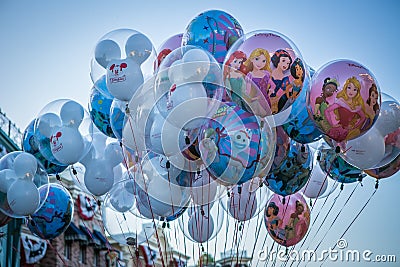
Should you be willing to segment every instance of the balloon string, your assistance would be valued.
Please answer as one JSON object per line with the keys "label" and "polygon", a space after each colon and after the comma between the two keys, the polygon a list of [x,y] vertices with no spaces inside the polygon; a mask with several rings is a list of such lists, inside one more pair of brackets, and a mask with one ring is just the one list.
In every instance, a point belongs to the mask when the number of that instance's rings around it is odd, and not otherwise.
{"label": "balloon string", "polygon": [[[152,205],[149,205],[150,211],[152,215],[152,220],[155,231],[156,238],[162,264],[163,267],[165,267],[165,265],[159,237],[157,229],[157,226],[154,219],[154,215],[152,207]],[[138,148],[136,140],[131,119],[132,119],[130,114],[131,113],[127,114],[129,126],[131,131],[136,151],[138,151]],[[150,203],[150,198],[148,193],[147,184],[148,183],[144,182],[145,189],[147,197],[148,202]],[[142,166],[139,162],[139,168],[141,172],[143,179],[144,177],[144,175],[143,171]]]}
{"label": "balloon string", "polygon": [[[300,246],[299,251],[303,247],[311,232],[311,229],[312,229],[320,214],[331,195],[329,194],[325,199],[317,215],[314,219],[312,223],[309,228],[310,229],[307,233]],[[316,205],[317,201],[318,200],[324,184],[328,180],[328,176],[333,167],[332,163],[328,171],[329,172],[326,172],[323,184],[320,189],[316,198],[314,202],[314,204],[310,209],[310,211],[311,213]],[[293,251],[296,247],[299,244],[296,244],[291,248],[289,253]],[[286,261],[284,265],[285,267],[290,262],[288,261]],[[335,186],[337,182],[337,180],[334,180],[334,182],[333,186]],[[290,267],[294,264],[295,261],[292,261]]]}
{"label": "balloon string", "polygon": [[[371,195],[363,206],[360,210],[356,215],[348,226],[339,238],[338,240],[344,239],[343,238],[345,234],[346,234],[353,224],[357,219],[366,207],[377,191],[377,189],[375,189]],[[333,251],[336,248],[337,244],[337,242],[336,241],[332,249]],[[326,257],[320,266],[322,266],[327,259]]]}
{"label": "balloon string", "polygon": [[[324,223],[329,215],[331,210],[332,210],[341,194],[344,191],[340,190],[339,192],[333,201],[333,202],[330,208],[327,212],[321,223],[318,228],[311,240],[310,243],[312,243],[316,237],[320,230],[324,224]],[[308,245],[306,249],[307,250],[308,250],[310,245]]]}
{"label": "balloon string", "polygon": [[[217,216],[216,225],[218,229],[218,227],[219,223],[223,223],[221,222],[219,222],[220,216],[220,210],[221,204],[220,206],[218,202],[217,212]],[[216,254],[217,256],[217,243],[218,239],[216,237],[215,241],[214,250],[214,258]],[[211,179],[209,175],[209,180]],[[222,220],[223,222],[223,217],[222,216]]]}
{"label": "balloon string", "polygon": [[44,235],[38,227],[35,221],[34,222],[31,216],[28,216],[28,219],[31,220],[31,224],[36,230],[36,234],[38,234],[41,239],[45,240],[48,245],[55,254],[60,258],[63,263],[64,266],[68,267],[67,263],[65,262],[64,257],[62,257],[60,253],[55,248],[51,243],[51,242],[44,237]]}
{"label": "balloon string", "polygon": [[360,183],[357,183],[353,190],[347,199],[343,206],[339,211],[334,219],[331,223],[330,226],[325,233],[323,237],[317,245],[314,251],[318,251],[317,250],[321,244],[324,240],[328,233],[335,223],[337,219],[338,218],[353,195],[357,188]]}
{"label": "balloon string", "polygon": [[[263,219],[262,216],[260,220],[260,213],[262,212],[258,213],[257,218],[257,222],[255,234],[255,240],[251,255],[251,257],[249,258],[253,259],[257,243],[258,243],[260,231],[261,229]],[[265,240],[267,237],[266,235]],[[247,238],[246,239],[247,241]]]}

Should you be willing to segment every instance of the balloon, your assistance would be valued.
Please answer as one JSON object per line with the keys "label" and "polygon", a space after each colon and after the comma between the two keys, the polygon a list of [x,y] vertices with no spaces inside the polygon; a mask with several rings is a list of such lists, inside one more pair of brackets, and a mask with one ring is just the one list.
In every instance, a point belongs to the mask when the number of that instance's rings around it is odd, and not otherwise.
{"label": "balloon", "polygon": [[318,70],[313,77],[311,83],[307,106],[315,121],[317,126],[325,134],[337,142],[347,141],[355,138],[367,132],[372,126],[376,120],[379,114],[379,108],[381,101],[380,94],[380,90],[376,80],[370,71],[359,63],[354,61],[344,59],[333,61],[327,63]]}
{"label": "balloon", "polygon": [[[32,120],[25,130],[23,134],[22,146],[22,150],[33,155],[43,166],[48,174],[56,174],[60,173],[66,169],[68,165],[58,165],[53,163],[46,158],[41,152],[39,148],[40,144],[44,144],[44,141],[49,139],[38,132],[35,135],[34,130],[35,120]],[[47,156],[53,158],[53,161],[56,161],[50,150],[50,145],[49,141],[47,141]],[[42,151],[44,150],[42,145]],[[39,141],[42,140],[42,142]]]}
{"label": "balloon", "polygon": [[110,93],[116,98],[123,101],[127,101],[131,99],[133,95],[137,90],[144,82],[144,78],[139,65],[134,60],[128,59],[124,59],[122,60],[111,60],[107,67],[106,81],[107,87]]}
{"label": "balloon", "polygon": [[208,241],[211,237],[214,231],[214,222],[212,217],[210,216],[202,215],[200,212],[196,211],[190,216],[187,227],[190,235],[193,240],[194,241],[198,243],[203,243]]}
{"label": "balloon", "polygon": [[14,160],[14,168],[16,176],[23,178],[26,178],[32,180],[34,177],[35,172],[36,174],[38,162],[36,158],[32,155],[28,153],[20,153]]}
{"label": "balloon", "polygon": [[337,187],[338,183],[332,179],[328,179],[328,175],[322,170],[318,161],[319,157],[318,153],[314,153],[314,162],[312,171],[309,179],[306,184],[301,190],[304,195],[309,198],[324,198],[331,194]]}
{"label": "balloon", "polygon": [[375,168],[382,167],[389,164],[391,162],[400,155],[400,138],[399,140],[400,132],[400,106],[399,102],[392,97],[386,94],[382,93],[382,104],[380,110],[379,116],[376,122],[373,126],[371,130],[376,129],[383,136],[385,149],[384,156],[380,162],[373,166]]}
{"label": "balloon", "polygon": [[[111,127],[110,116],[110,112],[111,106],[113,102],[113,97],[105,94],[94,86],[93,87],[90,96],[89,107],[89,111],[91,119],[96,127],[104,134],[112,138],[116,138]],[[105,89],[108,93],[108,90],[105,85]]]}
{"label": "balloon", "polygon": [[110,206],[111,202],[107,200],[108,194],[103,202],[110,204],[101,206],[102,212],[102,220],[105,228],[110,237],[116,241],[121,244],[128,245],[137,246],[149,240],[154,233],[156,225],[155,226],[151,220],[141,219],[129,212],[122,213],[115,210]]}
{"label": "balloon", "polygon": [[10,187],[18,178],[14,170],[8,169],[4,169],[0,171],[0,192],[4,193],[8,193],[7,192]]}
{"label": "balloon", "polygon": [[[291,112],[291,106],[299,96],[304,87],[305,80],[309,78],[308,70],[305,65],[300,52],[293,42],[288,38],[282,34],[274,31],[261,30],[251,32],[246,34],[237,40],[234,45],[230,48],[225,58],[224,64],[225,68],[224,75],[224,81],[227,86],[236,96],[241,101],[245,100],[252,110],[254,114],[264,117],[272,114],[276,125],[281,125],[286,122],[288,117]],[[235,65],[238,59],[240,62],[239,66]],[[238,79],[242,81],[240,86]]]}
{"label": "balloon", "polygon": [[216,181],[212,179],[207,171],[204,169],[198,171],[195,176],[191,185],[191,192],[190,190],[192,200],[194,204],[199,205],[205,205],[211,203],[215,201],[220,187],[221,187]]}
{"label": "balloon", "polygon": [[112,102],[110,110],[110,122],[112,130],[115,136],[118,140],[122,140],[122,130],[125,126],[125,123],[127,119],[126,112],[126,110],[127,102],[116,99],[115,98]]}
{"label": "balloon", "polygon": [[[17,218],[22,218],[32,214],[42,206],[47,196],[48,188],[49,178],[42,165],[29,153],[20,151],[15,151],[7,154],[0,159],[0,211],[10,217]],[[38,188],[42,187],[42,186],[46,188],[45,194],[39,195]]]}
{"label": "balloon", "polygon": [[[52,239],[57,237],[63,233],[68,227],[73,218],[74,204],[72,196],[67,189],[60,185],[54,183],[48,185],[48,196],[40,209],[33,214],[28,222],[28,227],[33,234],[43,239]],[[40,187],[38,192],[42,195],[46,193],[47,188]]]}
{"label": "balloon", "polygon": [[308,146],[309,145],[302,145],[291,140],[289,150],[287,156],[277,168],[273,168],[270,172],[265,178],[264,182],[271,191],[282,196],[287,196],[295,193],[299,191],[307,182],[311,174],[312,166],[312,154]]}
{"label": "balloon", "polygon": [[400,155],[399,155],[391,162],[384,166],[377,168],[365,170],[365,173],[374,178],[379,179],[386,178],[392,176],[400,170]]}
{"label": "balloon", "polygon": [[242,190],[239,194],[237,186],[234,191],[232,192],[227,204],[230,215],[234,218],[240,221],[247,221],[255,215],[258,204],[256,196],[247,190]]}
{"label": "balloon", "polygon": [[199,14],[188,24],[185,30],[182,41],[182,45],[192,45],[201,47],[212,54],[219,63],[222,63],[228,50],[237,39],[243,35],[243,29],[235,18],[226,12],[219,10],[209,10]]}
{"label": "balloon", "polygon": [[361,136],[354,139],[347,141],[345,151],[339,155],[344,158],[347,162],[356,167],[362,170],[368,169],[373,167],[380,163],[384,157],[385,153],[385,142],[383,137],[379,131],[373,126],[370,130]]}
{"label": "balloon", "polygon": [[251,179],[255,173],[256,168],[259,161],[261,149],[259,145],[261,135],[259,126],[259,122],[255,116],[243,110],[234,103],[223,103],[210,121],[204,128],[200,137],[200,147],[201,157],[211,175],[220,183],[228,185],[241,184]]}
{"label": "balloon", "polygon": [[[112,64],[121,65],[117,63],[127,63],[127,68],[124,68],[123,73],[130,74],[124,77],[129,80],[130,75],[134,75],[142,79],[146,79],[153,75],[153,64],[156,58],[155,50],[149,38],[137,31],[132,29],[117,29],[107,33],[99,39],[95,47],[91,62],[90,77],[97,88],[100,84],[97,83],[101,77],[106,76],[106,72],[110,72],[109,66],[110,68]],[[112,80],[107,79],[107,86],[112,83],[113,90],[109,86],[108,88],[112,94],[117,98],[127,98],[135,89],[136,85],[141,82],[133,80],[127,91],[122,89],[123,85],[127,80],[121,81],[123,80],[122,75],[115,75],[115,73],[108,78],[112,78]],[[114,91],[116,95],[113,94],[112,91]],[[130,100],[130,99],[125,99],[125,101]]]}
{"label": "balloon", "polygon": [[183,35],[184,34],[180,33],[170,37],[162,43],[159,49],[158,50],[157,59],[154,63],[154,69],[156,72],[161,63],[167,55],[177,48],[181,47],[182,39]]}
{"label": "balloon", "polygon": [[63,164],[68,165],[73,164],[77,162],[81,159],[85,152],[84,147],[85,149],[84,141],[82,136],[76,128],[66,127],[61,127],[54,130],[50,139],[51,150],[56,160]]}
{"label": "balloon", "polygon": [[295,245],[303,239],[307,232],[310,224],[310,210],[305,200],[300,193],[292,194],[283,204],[282,197],[276,194],[272,196],[265,207],[264,221],[268,232],[273,239],[275,241],[281,245],[287,247]]}
{"label": "balloon", "polygon": [[66,101],[62,106],[60,112],[60,117],[64,126],[76,128],[78,128],[80,124],[81,124],[84,117],[84,110],[82,106],[76,102],[74,101]]}
{"label": "balloon", "polygon": [[187,130],[198,128],[205,122],[207,117],[211,117],[215,112],[222,97],[223,90],[221,76],[221,69],[219,65],[209,53],[197,47],[190,46],[186,46],[172,51],[162,62],[156,75],[154,89],[155,99],[157,107],[161,115],[177,128]]}
{"label": "balloon", "polygon": [[46,159],[57,165],[69,165],[78,162],[89,150],[92,142],[93,126],[89,113],[78,103],[72,100],[66,99],[58,99],[47,104],[40,112],[36,121],[34,132],[39,142],[39,150]]}
{"label": "balloon", "polygon": [[361,170],[355,167],[348,163],[333,150],[334,149],[320,149],[320,156],[318,161],[322,170],[327,174],[333,179],[340,183],[351,183],[356,182],[362,179],[366,176]]}
{"label": "balloon", "polygon": [[46,137],[50,138],[53,129],[61,126],[62,125],[61,118],[57,115],[53,113],[45,113],[37,118],[36,126],[35,126],[40,133],[42,135]]}
{"label": "balloon", "polygon": [[107,193],[106,200],[107,198],[110,202],[110,206],[107,202],[103,205],[107,205],[115,210],[115,211],[123,213],[128,211],[134,207],[135,199],[135,197],[132,192],[126,187],[127,183],[133,182],[129,179],[128,179],[121,181],[113,185],[112,189]]}
{"label": "balloon", "polygon": [[31,180],[21,179],[17,179],[9,188],[7,192],[7,198],[8,204],[13,213],[18,216],[26,216],[32,214],[39,208],[40,200],[39,192],[35,184]]}
{"label": "balloon", "polygon": [[303,89],[295,102],[293,103],[291,112],[288,119],[289,121],[282,125],[283,129],[290,138],[299,143],[305,144],[314,142],[322,138],[322,133],[317,127],[313,119],[309,115],[306,105],[307,96],[306,93],[309,89],[310,83],[310,79],[306,78],[303,85]]}

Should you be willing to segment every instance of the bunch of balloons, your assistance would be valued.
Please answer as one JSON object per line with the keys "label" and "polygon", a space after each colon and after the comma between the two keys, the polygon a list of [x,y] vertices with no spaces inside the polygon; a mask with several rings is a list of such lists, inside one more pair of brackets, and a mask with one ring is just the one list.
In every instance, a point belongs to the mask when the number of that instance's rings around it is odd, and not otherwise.
{"label": "bunch of balloons", "polygon": [[[181,231],[193,242],[207,242],[219,233],[225,215],[216,211],[220,206],[234,219],[241,222],[250,220],[263,210],[267,231],[276,242],[285,246],[295,245],[305,236],[310,224],[310,209],[304,197],[319,198],[328,196],[340,184],[360,181],[368,174],[377,179],[389,177],[399,170],[400,104],[393,97],[382,93],[374,75],[359,62],[345,59],[328,62],[316,71],[307,65],[295,43],[281,33],[269,30],[261,30],[245,33],[237,20],[225,11],[209,10],[198,15],[188,24],[183,32],[172,36],[161,45],[157,52],[149,38],[142,33],[131,29],[117,29],[106,34],[95,44],[90,73],[93,84],[90,95],[88,112],[74,100],[57,100],[47,105],[24,131],[23,154],[16,156],[5,156],[0,163],[1,211],[10,216],[26,216],[31,214],[36,227],[30,227],[31,231],[45,238],[54,238],[64,230],[71,213],[70,195],[54,184],[46,191],[36,179],[47,181],[47,174],[68,175],[88,194],[98,197],[103,201],[102,214],[105,228],[112,238],[123,244],[138,245],[151,237],[158,222],[165,224],[178,219]],[[43,214],[47,196],[65,200],[55,212],[63,214],[61,223],[47,226],[37,218],[51,218],[52,214]],[[31,199],[29,207],[19,204],[24,195]]]}

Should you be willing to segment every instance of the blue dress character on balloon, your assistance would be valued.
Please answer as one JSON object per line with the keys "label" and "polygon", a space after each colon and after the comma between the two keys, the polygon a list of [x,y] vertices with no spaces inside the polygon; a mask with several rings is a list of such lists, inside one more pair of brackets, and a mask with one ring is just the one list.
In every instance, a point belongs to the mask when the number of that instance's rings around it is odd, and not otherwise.
{"label": "blue dress character on balloon", "polygon": [[241,184],[251,179],[255,173],[262,149],[260,145],[261,134],[258,120],[255,116],[245,111],[234,103],[229,102],[223,104],[205,127],[202,133],[202,137],[200,143],[200,149],[201,157],[206,165],[209,173],[221,183],[229,185]]}
{"label": "blue dress character on balloon", "polygon": [[277,167],[273,168],[270,172],[265,178],[264,182],[270,190],[282,196],[285,196],[293,194],[299,191],[307,182],[311,174],[312,166],[312,156],[310,151],[307,145],[302,145],[292,140],[290,142],[290,147],[288,153],[286,157]]}
{"label": "blue dress character on balloon", "polygon": [[33,234],[43,239],[54,239],[63,233],[68,227],[72,219],[74,206],[72,197],[66,188],[58,184],[51,184],[40,187],[39,191],[41,196],[45,195],[48,188],[48,195],[42,207],[35,213],[31,217],[28,223],[28,227]]}
{"label": "blue dress character on balloon", "polygon": [[219,63],[223,63],[227,52],[234,42],[243,35],[243,29],[236,19],[226,12],[218,10],[210,10],[200,14],[189,23],[184,33],[182,41],[183,45],[192,45],[201,47],[211,53]]}
{"label": "blue dress character on balloon", "polygon": [[26,152],[32,154],[42,165],[46,170],[47,174],[56,174],[60,173],[65,170],[68,166],[61,164],[58,165],[49,160],[40,152],[45,150],[43,144],[47,144],[48,157],[52,157],[54,162],[55,160],[51,153],[49,142],[42,142],[42,150],[39,149],[40,143],[38,142],[45,140],[49,140],[48,138],[38,133],[36,134],[34,133],[35,125],[35,120],[32,120],[25,130],[23,135],[22,144],[22,149]]}

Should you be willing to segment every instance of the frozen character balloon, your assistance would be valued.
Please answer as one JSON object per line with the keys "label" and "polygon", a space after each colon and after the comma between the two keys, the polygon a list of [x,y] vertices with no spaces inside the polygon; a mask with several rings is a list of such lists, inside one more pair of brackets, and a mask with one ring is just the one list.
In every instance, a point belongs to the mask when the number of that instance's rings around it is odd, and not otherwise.
{"label": "frozen character balloon", "polygon": [[287,72],[291,67],[292,59],[289,53],[282,49],[280,49],[275,52],[271,58],[272,63],[275,68],[271,73],[271,78],[274,84],[273,91],[270,96],[271,98],[271,106],[272,112],[276,113],[284,109],[286,103],[289,98],[289,93],[292,89],[291,80],[290,82],[289,76]]}

